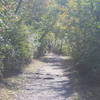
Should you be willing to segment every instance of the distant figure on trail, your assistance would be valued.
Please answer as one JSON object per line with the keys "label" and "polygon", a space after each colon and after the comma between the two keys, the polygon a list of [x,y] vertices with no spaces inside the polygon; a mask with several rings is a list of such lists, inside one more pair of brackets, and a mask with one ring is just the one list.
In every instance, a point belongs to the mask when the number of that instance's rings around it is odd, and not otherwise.
{"label": "distant figure on trail", "polygon": [[51,44],[48,44],[48,52],[51,52]]}

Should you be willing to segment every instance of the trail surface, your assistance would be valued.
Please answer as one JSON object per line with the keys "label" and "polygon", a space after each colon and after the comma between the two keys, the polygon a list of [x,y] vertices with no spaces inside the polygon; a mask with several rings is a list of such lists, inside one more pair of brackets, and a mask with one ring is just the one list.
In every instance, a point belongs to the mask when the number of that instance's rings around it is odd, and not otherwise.
{"label": "trail surface", "polygon": [[[75,93],[73,81],[74,77],[75,77],[73,73],[74,73],[72,69],[72,65],[70,63],[70,59],[65,57],[59,56],[52,54],[50,54],[45,57],[40,59],[45,64],[41,64],[41,68],[40,66],[37,71],[34,72],[30,71],[32,72],[25,71],[21,76],[21,82],[18,86],[19,89],[14,98],[14,100],[76,100],[75,97],[76,94]],[[22,81],[23,79],[23,83]]]}

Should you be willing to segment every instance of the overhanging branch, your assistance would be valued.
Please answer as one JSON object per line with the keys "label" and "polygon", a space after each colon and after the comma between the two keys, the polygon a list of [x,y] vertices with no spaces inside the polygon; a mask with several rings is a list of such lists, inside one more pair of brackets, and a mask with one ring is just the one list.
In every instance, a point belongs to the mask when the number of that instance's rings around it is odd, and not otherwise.
{"label": "overhanging branch", "polygon": [[17,13],[22,3],[22,0],[20,0],[17,7],[15,11],[15,15]]}

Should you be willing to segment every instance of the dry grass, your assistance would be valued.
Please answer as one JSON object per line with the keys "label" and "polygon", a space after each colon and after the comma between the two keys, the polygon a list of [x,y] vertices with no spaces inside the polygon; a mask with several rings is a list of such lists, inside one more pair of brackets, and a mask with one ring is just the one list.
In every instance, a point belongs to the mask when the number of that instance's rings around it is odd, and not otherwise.
{"label": "dry grass", "polygon": [[[11,77],[3,80],[9,84],[8,88],[5,84],[1,84],[0,82],[1,85],[0,86],[0,100],[15,100],[16,95],[18,91],[17,86],[15,85],[23,84],[25,80],[26,79],[22,77],[22,74],[20,74],[20,75],[12,77]],[[30,72],[28,73],[33,72],[34,72],[40,67],[44,66],[44,63],[38,60],[36,60],[34,59],[31,64],[30,63],[27,67],[26,65],[24,70],[22,71],[24,72]]]}
{"label": "dry grass", "polygon": [[0,89],[0,100],[14,100],[14,94],[15,96],[14,91],[4,88],[5,89]]}
{"label": "dry grass", "polygon": [[34,59],[31,64],[30,64],[27,66],[26,67],[24,70],[24,72],[28,71],[26,72],[32,72],[36,71],[39,67],[41,67],[46,63],[40,62],[42,61],[36,60]]}

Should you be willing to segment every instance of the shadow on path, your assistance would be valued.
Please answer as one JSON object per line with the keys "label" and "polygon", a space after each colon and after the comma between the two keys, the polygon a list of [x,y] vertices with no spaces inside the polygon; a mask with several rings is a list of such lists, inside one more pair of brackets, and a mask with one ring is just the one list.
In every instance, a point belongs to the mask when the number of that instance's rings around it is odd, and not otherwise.
{"label": "shadow on path", "polygon": [[[60,75],[58,72],[57,76],[61,79],[59,81],[59,79],[54,82],[56,84],[60,84],[56,86],[54,85],[49,86],[49,89],[53,89],[55,91],[59,93],[59,95],[63,96],[65,99],[63,100],[68,100],[66,99],[72,96],[76,93],[75,87],[75,83],[76,73],[73,67],[73,63],[72,59],[63,59],[63,58],[56,55],[54,56],[50,55],[52,56],[49,56],[45,58],[41,58],[40,60],[46,63],[49,63],[51,68],[52,66],[53,68],[53,70],[62,70],[63,75]],[[75,100],[74,97],[73,99],[69,99],[71,100]]]}

